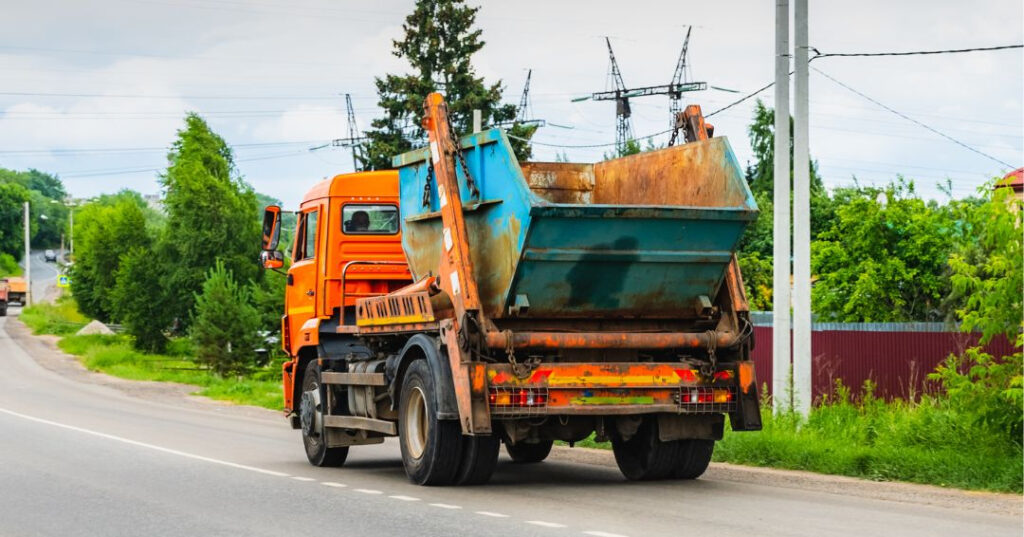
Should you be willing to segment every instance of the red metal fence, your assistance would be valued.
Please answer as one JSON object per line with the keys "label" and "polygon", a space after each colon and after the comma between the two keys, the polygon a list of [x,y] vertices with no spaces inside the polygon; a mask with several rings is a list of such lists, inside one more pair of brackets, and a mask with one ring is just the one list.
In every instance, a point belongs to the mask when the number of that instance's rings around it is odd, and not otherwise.
{"label": "red metal fence", "polygon": [[[875,395],[882,397],[910,398],[935,389],[935,385],[927,380],[927,375],[951,354],[960,354],[967,348],[977,345],[979,335],[952,331],[938,323],[815,323],[812,333],[812,389],[815,400],[832,393],[836,378],[840,380],[857,394],[867,379],[877,384]],[[769,323],[760,323],[755,315],[755,347],[753,353],[759,386],[767,385],[769,392],[772,384],[772,328]],[[1014,351],[1012,343],[1001,337],[990,342],[986,349],[995,356],[1010,355]]]}

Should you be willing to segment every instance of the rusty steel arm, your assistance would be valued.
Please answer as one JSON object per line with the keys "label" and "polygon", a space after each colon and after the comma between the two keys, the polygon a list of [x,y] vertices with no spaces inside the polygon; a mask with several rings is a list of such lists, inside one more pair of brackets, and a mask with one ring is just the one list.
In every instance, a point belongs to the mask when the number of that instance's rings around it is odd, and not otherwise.
{"label": "rusty steel arm", "polygon": [[519,332],[504,331],[500,332],[489,332],[485,335],[488,348],[503,349],[507,348],[522,349],[660,349],[687,348],[710,348],[725,348],[731,347],[738,342],[738,337],[734,332],[711,331],[695,333],[675,332],[648,333],[638,332]]}
{"label": "rusty steel arm", "polygon": [[441,93],[430,93],[424,103],[425,115],[422,126],[428,134],[430,151],[436,183],[442,221],[443,248],[439,268],[440,286],[451,298],[458,322],[462,320],[467,311],[478,312],[481,307],[474,274],[459,185],[454,160],[461,148],[452,138],[448,116],[447,106]]}

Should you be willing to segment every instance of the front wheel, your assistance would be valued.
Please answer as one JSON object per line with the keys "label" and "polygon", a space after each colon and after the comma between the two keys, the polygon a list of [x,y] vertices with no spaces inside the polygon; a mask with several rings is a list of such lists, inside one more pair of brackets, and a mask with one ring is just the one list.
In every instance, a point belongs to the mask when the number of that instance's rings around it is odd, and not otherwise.
{"label": "front wheel", "polygon": [[523,464],[540,462],[546,459],[550,453],[553,445],[553,440],[543,440],[536,443],[531,443],[521,442],[514,444],[506,442],[506,450],[514,462]]}
{"label": "front wheel", "polygon": [[411,363],[402,382],[399,411],[399,433],[402,458],[406,473],[410,480],[419,485],[447,485],[453,483],[458,476],[462,455],[463,440],[459,422],[452,420],[438,420],[436,413],[437,388],[434,384],[433,377],[425,360],[416,360]]}
{"label": "front wheel", "polygon": [[316,360],[312,360],[307,366],[303,376],[300,406],[300,420],[302,431],[302,437],[307,457],[310,463],[319,467],[331,467],[342,466],[347,458],[349,447],[328,447],[326,431],[323,421],[323,416],[327,414],[320,379],[320,370]]}

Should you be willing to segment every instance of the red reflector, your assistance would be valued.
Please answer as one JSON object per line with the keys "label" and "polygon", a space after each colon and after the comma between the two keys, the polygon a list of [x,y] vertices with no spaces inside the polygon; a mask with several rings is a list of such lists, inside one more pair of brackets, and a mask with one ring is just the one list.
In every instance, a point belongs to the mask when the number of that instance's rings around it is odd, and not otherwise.
{"label": "red reflector", "polygon": [[509,390],[492,389],[489,393],[489,405],[499,407],[522,407],[543,406],[548,403],[546,391],[530,388],[521,388]]}
{"label": "red reflector", "polygon": [[714,374],[715,380],[726,381],[733,379],[733,372],[730,370],[722,370],[724,371],[719,371]]}
{"label": "red reflector", "polygon": [[696,371],[691,369],[675,369],[675,372],[682,382],[696,382],[697,380]]}

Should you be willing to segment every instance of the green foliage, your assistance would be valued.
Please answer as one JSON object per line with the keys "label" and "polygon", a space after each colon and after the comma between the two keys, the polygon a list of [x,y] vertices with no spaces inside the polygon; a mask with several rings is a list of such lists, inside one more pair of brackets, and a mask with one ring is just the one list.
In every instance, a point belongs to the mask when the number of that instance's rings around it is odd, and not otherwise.
{"label": "green foliage", "polygon": [[162,381],[192,385],[199,388],[194,394],[235,403],[253,405],[278,411],[284,405],[279,379],[246,379],[228,378],[212,375],[207,371],[199,369],[185,356],[171,350],[179,342],[188,340],[180,339],[172,341],[166,354],[152,354],[141,352],[132,347],[130,336],[122,335],[65,336],[58,344],[61,349],[78,357],[88,369],[132,380]]}
{"label": "green foliage", "polygon": [[886,402],[872,397],[868,394],[861,401],[852,401],[847,397],[836,397],[813,409],[806,421],[794,414],[773,414],[769,407],[762,410],[763,430],[758,432],[726,432],[725,438],[716,445],[715,460],[735,463],[786,468],[880,480],[896,480],[972,489],[1021,492],[1024,467],[1021,448],[972,425],[948,400],[926,396],[918,403],[902,401]]}
{"label": "green foliage", "polygon": [[952,288],[946,267],[953,243],[953,229],[949,207],[923,201],[914,191],[913,183],[900,178],[883,189],[867,187],[847,189],[840,193],[845,199],[838,209],[836,222],[831,228],[823,231],[812,249],[812,272],[819,278],[812,290],[813,310],[826,318],[847,322],[932,321],[943,319],[941,304]]}
{"label": "green foliage", "polygon": [[[463,0],[418,0],[412,13],[406,17],[403,27],[405,34],[402,39],[393,41],[393,54],[408,61],[413,73],[402,75],[389,74],[375,80],[380,108],[384,109],[384,117],[375,119],[370,130],[365,133],[369,141],[364,145],[360,164],[363,169],[390,169],[393,156],[412,149],[413,141],[425,137],[420,124],[426,94],[441,90],[445,95],[453,131],[459,135],[471,132],[472,110],[481,109],[484,125],[513,120],[516,115],[516,105],[501,104],[502,90],[501,81],[488,85],[476,74],[472,64],[472,56],[484,46],[480,30],[474,28],[478,8],[466,6]],[[529,144],[514,140],[513,145],[520,160],[529,160]],[[512,128],[512,134],[525,138],[532,135],[533,127],[519,125]]]}
{"label": "green foliage", "polygon": [[191,338],[196,346],[197,360],[223,375],[244,373],[251,364],[255,355],[254,350],[261,344],[256,334],[259,327],[260,315],[251,302],[251,294],[249,289],[238,284],[221,261],[217,261],[215,267],[209,271],[202,288],[202,293],[197,295],[191,330]]}
{"label": "green foliage", "polygon": [[[67,207],[62,203],[67,194],[62,183],[56,176],[33,169],[23,172],[0,168],[0,185],[16,185],[22,187],[28,194],[22,201],[29,201],[32,218],[30,222],[30,235],[33,248],[55,247],[59,244],[61,235],[67,227]],[[10,210],[4,200],[4,195],[0,192],[0,214],[6,214],[12,219],[0,219],[0,252],[16,253],[12,250],[4,250],[2,236],[7,235],[16,236],[21,244],[23,234],[20,216],[23,214],[20,209],[15,213],[6,213],[4,209]],[[17,226],[13,222],[14,216],[18,217]]]}
{"label": "green foliage", "polygon": [[23,203],[30,200],[30,191],[20,184],[0,182],[0,253],[11,255],[20,260],[24,252],[23,227]]}
{"label": "green foliage", "polygon": [[750,309],[754,311],[770,311],[772,306],[773,280],[773,266],[772,257],[765,257],[756,251],[749,253],[741,253],[737,257],[745,288]]}
{"label": "green foliage", "polygon": [[969,211],[966,226],[970,231],[971,240],[963,242],[950,257],[953,287],[958,294],[964,297],[963,305],[957,311],[963,332],[980,331],[982,345],[1001,335],[1014,343],[1018,351],[1008,356],[995,357],[978,347],[969,349],[961,356],[952,356],[929,377],[940,381],[951,403],[972,423],[1020,444],[1024,433],[1024,359],[1020,349],[1024,341],[1024,302],[1024,256],[1021,224],[1022,204],[1008,187],[987,192],[988,199]]}
{"label": "green foliage", "polygon": [[164,332],[171,320],[167,303],[168,297],[165,288],[165,266],[159,263],[154,263],[150,252],[142,248],[135,248],[124,254],[120,259],[119,266],[115,274],[115,285],[110,292],[113,309],[112,314],[133,337],[135,346],[140,349],[153,352],[159,352],[165,349],[167,342]]}
{"label": "green foliage", "polygon": [[149,249],[152,241],[147,231],[145,214],[141,205],[141,199],[136,199],[128,193],[87,204],[76,211],[76,257],[72,272],[72,288],[82,312],[107,323],[115,319],[113,313],[116,308],[114,296],[115,280],[123,255],[134,249]]}
{"label": "green foliage", "polygon": [[0,253],[0,278],[8,276],[20,276],[23,272],[21,267],[18,264],[16,259],[12,255],[4,253]]}
{"label": "green foliage", "polygon": [[54,303],[44,302],[37,302],[30,306],[23,309],[18,319],[26,324],[35,334],[71,335],[75,333],[88,323],[90,319],[79,311],[76,303],[72,298],[65,296]]}
{"label": "green foliage", "polygon": [[187,324],[197,294],[201,289],[207,273],[219,261],[240,281],[257,280],[260,276],[257,262],[260,245],[260,214],[255,194],[236,172],[230,147],[197,114],[189,113],[168,156],[169,166],[160,179],[165,192],[164,204],[167,214],[166,225],[156,247],[159,262],[165,267],[166,279],[163,286],[167,294],[165,303],[169,317],[182,325]]}

